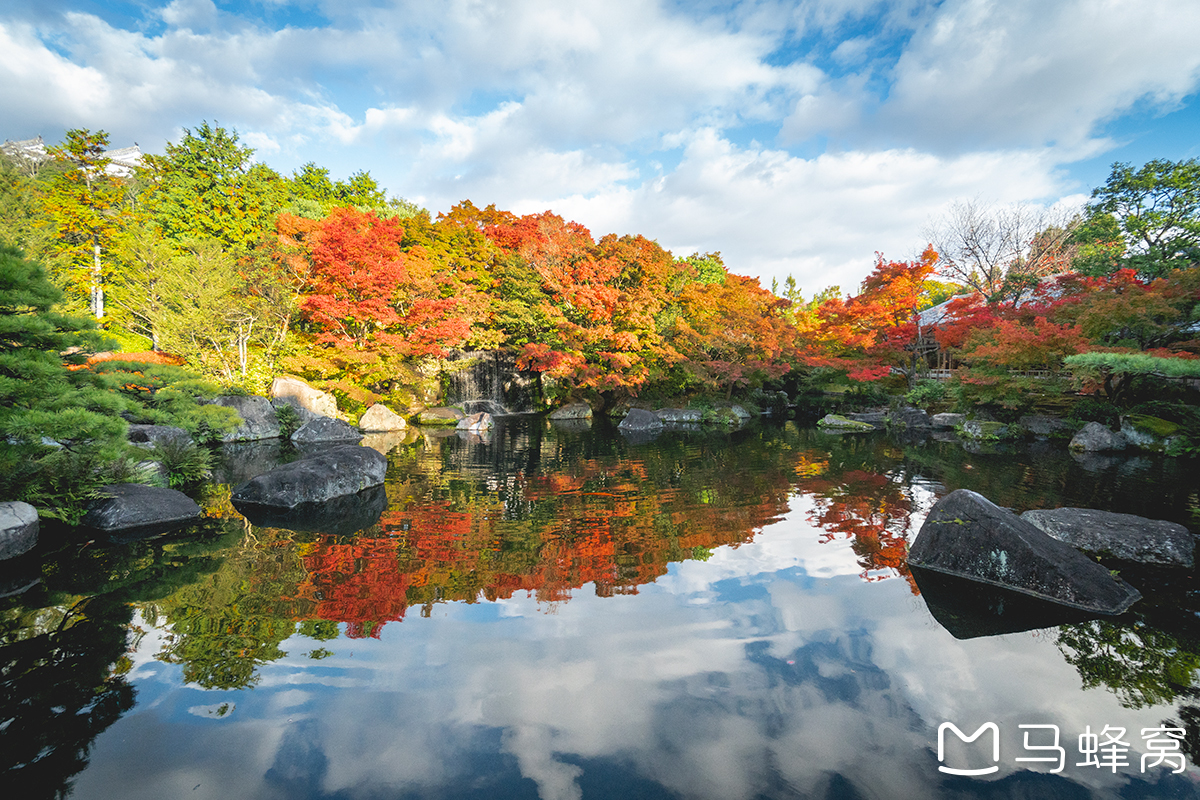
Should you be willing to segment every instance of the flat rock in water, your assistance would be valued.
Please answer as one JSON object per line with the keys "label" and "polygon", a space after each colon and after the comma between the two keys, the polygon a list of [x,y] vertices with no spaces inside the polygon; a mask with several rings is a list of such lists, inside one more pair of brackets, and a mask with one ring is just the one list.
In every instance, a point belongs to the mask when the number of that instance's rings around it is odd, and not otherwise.
{"label": "flat rock in water", "polygon": [[37,543],[39,524],[39,517],[35,508],[30,504],[18,501],[0,503],[0,560],[16,557],[32,549]]}
{"label": "flat rock in water", "polygon": [[1079,508],[1060,508],[1056,509],[1026,511],[1021,517],[1055,539],[1091,555],[1109,555],[1117,559],[1147,565],[1191,569],[1194,563],[1195,538],[1186,527],[1169,521],[1155,520],[1133,515]]}
{"label": "flat rock in water", "polygon": [[1137,590],[1070,546],[1054,539],[1030,523],[972,491],[959,489],[942,498],[930,512],[909,552],[908,562],[914,566],[1003,588],[1087,612],[1109,615],[1121,614],[1142,596]]}
{"label": "flat rock in water", "polygon": [[843,432],[868,432],[876,430],[875,426],[870,423],[853,420],[841,415],[833,414],[828,414],[817,422],[817,426],[823,430]]}
{"label": "flat rock in water", "polygon": [[619,430],[625,432],[648,431],[660,431],[663,427],[663,421],[654,413],[645,409],[634,408],[630,410],[618,426]]}
{"label": "flat rock in water", "polygon": [[888,418],[886,411],[879,410],[875,411],[871,411],[848,413],[843,416],[851,420],[868,424],[874,428],[880,430],[886,429]]}
{"label": "flat rock in water", "polygon": [[289,508],[285,508],[241,503],[239,509],[251,524],[265,527],[276,527],[296,531],[313,531],[333,535],[350,535],[374,526],[386,508],[388,500],[385,489],[382,485],[369,488],[357,493],[344,495],[320,502],[305,502]]}
{"label": "flat rock in water", "polygon": [[233,493],[232,498],[235,508],[247,505],[289,509],[304,503],[321,503],[334,498],[354,494],[383,483],[387,467],[387,458],[375,449],[348,444],[330,447],[323,452],[276,468],[251,480]]}
{"label": "flat rock in water", "polygon": [[890,425],[911,430],[918,429],[926,429],[931,427],[930,417],[925,410],[912,407],[905,407],[890,411],[887,418]]}
{"label": "flat rock in water", "polygon": [[199,518],[202,513],[200,508],[191,498],[174,489],[136,484],[114,484],[100,489],[101,499],[94,501],[81,522],[83,526],[111,533],[138,530],[153,531],[167,529]]}
{"label": "flat rock in water", "polygon": [[304,424],[292,434],[291,439],[295,444],[307,444],[321,442],[359,442],[363,437],[362,433],[344,421],[325,417],[319,417]]}
{"label": "flat rock in water", "polygon": [[251,441],[281,437],[281,431],[274,408],[267,398],[252,396],[223,396],[214,399],[213,404],[234,409],[243,420],[242,424],[222,437],[224,442]]}
{"label": "flat rock in water", "polygon": [[464,419],[466,415],[463,411],[452,407],[439,407],[424,410],[419,414],[418,422],[423,425],[441,425],[456,426],[459,420]]}
{"label": "flat rock in water", "polygon": [[1047,437],[1073,432],[1073,426],[1062,418],[1049,415],[1024,415],[1018,419],[1018,425],[1035,436]]}

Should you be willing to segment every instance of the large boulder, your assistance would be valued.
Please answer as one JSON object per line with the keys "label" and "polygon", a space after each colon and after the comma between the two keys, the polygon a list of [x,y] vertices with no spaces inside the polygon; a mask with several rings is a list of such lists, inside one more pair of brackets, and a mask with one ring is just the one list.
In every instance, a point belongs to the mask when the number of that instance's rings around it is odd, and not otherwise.
{"label": "large boulder", "polygon": [[402,430],[407,427],[405,420],[400,416],[382,404],[375,403],[359,418],[359,429],[365,432],[378,432]]}
{"label": "large boulder", "polygon": [[1053,538],[1091,555],[1107,555],[1120,560],[1147,565],[1191,569],[1194,563],[1195,538],[1186,527],[1169,521],[1153,520],[1134,515],[1079,508],[1060,508],[1045,510],[1031,510],[1022,514],[1021,518],[1028,521]]}
{"label": "large boulder", "polygon": [[318,415],[328,417],[339,417],[336,400],[332,394],[322,391],[311,386],[301,379],[293,376],[280,376],[273,380],[270,390],[271,399],[283,400]]}
{"label": "large boulder", "polygon": [[360,492],[339,496],[326,501],[301,503],[289,508],[242,503],[238,504],[239,510],[251,524],[263,527],[274,527],[297,531],[314,531],[337,536],[350,535],[374,526],[387,506],[388,499],[383,485],[368,488]]}
{"label": "large boulder", "polygon": [[1091,453],[1097,452],[1124,451],[1128,445],[1126,438],[1120,433],[1114,432],[1099,422],[1089,422],[1072,438],[1068,446],[1071,451]]}
{"label": "large boulder", "polygon": [[890,411],[887,418],[889,425],[910,430],[927,429],[932,427],[928,413],[922,409],[907,406]]}
{"label": "large boulder", "polygon": [[463,419],[467,416],[462,410],[451,407],[440,407],[436,408],[427,409],[421,412],[418,418],[419,424],[426,425],[435,425],[456,426],[459,420]]}
{"label": "large boulder", "polygon": [[638,432],[661,431],[664,426],[663,421],[654,413],[645,409],[635,408],[630,410],[618,426],[619,430],[626,432]]}
{"label": "large boulder", "polygon": [[141,446],[149,447],[163,443],[172,442],[188,443],[192,441],[190,434],[182,428],[174,426],[142,424],[129,424],[127,431],[127,438],[130,443]]}
{"label": "large boulder", "polygon": [[868,422],[864,422],[853,420],[841,415],[833,414],[828,414],[817,422],[817,426],[824,430],[836,432],[870,432],[876,430],[875,426]]}
{"label": "large boulder", "polygon": [[252,396],[223,396],[213,399],[213,404],[234,409],[243,420],[242,424],[222,437],[224,442],[251,441],[281,437],[281,431],[274,408],[267,398]]}
{"label": "large boulder", "polygon": [[104,487],[99,491],[100,498],[92,502],[82,521],[83,526],[111,533],[138,530],[154,531],[171,528],[199,518],[202,513],[200,507],[189,497],[174,489],[136,484],[117,484]]}
{"label": "large boulder", "polygon": [[251,480],[233,493],[232,498],[235,507],[248,506],[260,506],[289,509],[304,503],[321,503],[334,498],[357,493],[384,482],[387,466],[387,458],[375,449],[353,445],[341,445],[328,448],[320,453],[276,468]]}
{"label": "large boulder", "polygon": [[480,412],[463,418],[456,423],[456,430],[465,431],[472,433],[481,433],[492,429],[494,425],[494,421],[491,415],[485,412]]}
{"label": "large boulder", "polygon": [[16,557],[33,548],[37,543],[39,524],[39,518],[36,509],[28,503],[17,501],[0,503],[0,560]]}
{"label": "large boulder", "polygon": [[965,414],[957,413],[944,413],[946,412],[933,415],[930,420],[933,430],[951,430],[965,424],[966,420]]}
{"label": "large boulder", "polygon": [[1142,596],[1138,591],[1072,547],[1049,536],[1027,521],[970,490],[959,489],[941,499],[930,512],[908,554],[908,563],[912,566],[999,587],[1086,612],[1110,615],[1121,614]]}
{"label": "large boulder", "polygon": [[363,438],[363,434],[344,421],[327,417],[317,417],[303,425],[292,434],[291,438],[292,442],[301,445],[322,442],[358,442]]}

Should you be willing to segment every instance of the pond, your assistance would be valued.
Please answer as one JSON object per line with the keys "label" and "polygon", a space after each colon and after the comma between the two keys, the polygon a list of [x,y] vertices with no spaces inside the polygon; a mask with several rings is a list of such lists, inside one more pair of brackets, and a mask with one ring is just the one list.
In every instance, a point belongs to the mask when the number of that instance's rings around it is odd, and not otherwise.
{"label": "pond", "polygon": [[680,431],[632,443],[606,425],[560,426],[532,417],[510,419],[485,438],[415,434],[391,442],[386,490],[296,530],[252,525],[229,506],[230,484],[288,454],[277,445],[234,449],[203,498],[206,521],[186,531],[142,541],[48,541],[0,572],[0,705],[0,751],[7,786],[22,787],[21,797],[124,798],[673,798],[1200,797],[1200,600],[1190,576],[1136,576],[1145,599],[1124,616],[984,636],[956,624],[958,596],[931,602],[904,566],[906,550],[937,497],[967,487],[1016,510],[1074,504],[1198,524],[1200,477],[1192,462],[1156,457],[1076,458],[1059,441],[972,452],[956,441],[825,434],[790,422],[730,432]]}

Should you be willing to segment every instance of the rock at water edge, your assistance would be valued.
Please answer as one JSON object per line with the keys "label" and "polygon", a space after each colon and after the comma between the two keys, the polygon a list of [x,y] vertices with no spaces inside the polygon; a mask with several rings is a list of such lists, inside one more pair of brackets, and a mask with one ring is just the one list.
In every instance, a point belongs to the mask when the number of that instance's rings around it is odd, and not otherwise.
{"label": "rock at water edge", "polygon": [[1004,588],[1089,612],[1111,615],[1122,613],[1141,597],[1137,590],[1073,548],[1052,538],[1027,521],[972,491],[961,489],[951,493],[938,502],[930,512],[909,552],[908,562],[915,566]]}
{"label": "rock at water edge", "polygon": [[1194,564],[1195,538],[1185,526],[1167,521],[1150,519],[1134,515],[1080,508],[1060,508],[1056,509],[1026,511],[1021,517],[1055,539],[1091,555],[1108,555],[1121,560],[1155,566],[1191,569]]}

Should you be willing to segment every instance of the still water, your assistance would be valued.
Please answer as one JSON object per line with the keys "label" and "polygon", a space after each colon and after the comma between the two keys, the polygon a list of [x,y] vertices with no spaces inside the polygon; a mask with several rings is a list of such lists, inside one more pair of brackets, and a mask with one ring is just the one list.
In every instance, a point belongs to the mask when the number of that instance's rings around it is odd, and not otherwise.
{"label": "still water", "polygon": [[[727,433],[673,431],[651,442],[629,442],[607,427],[557,427],[530,417],[507,423],[486,438],[412,435],[374,444],[391,450],[387,489],[325,519],[289,523],[295,530],[251,524],[229,506],[229,487],[287,454],[276,445],[232,450],[202,499],[208,518],[192,530],[141,542],[48,542],[0,575],[8,591],[38,580],[32,588],[0,600],[0,768],[21,797],[124,798],[672,798],[1199,797],[1200,605],[1190,578],[1140,577],[1144,601],[1122,618],[960,639],[935,614],[904,564],[905,551],[937,497],[967,487],[1016,510],[1072,504],[1200,523],[1200,478],[1192,462],[1148,457],[1076,459],[1059,443],[1035,443],[1000,452],[970,452],[956,442],[828,435],[790,423]],[[969,744],[949,734],[939,762],[939,726],[947,721],[969,735],[989,721],[996,727]],[[1178,753],[1142,733],[1162,726],[1187,729]],[[1107,730],[1092,755],[1081,751],[1080,735]],[[997,769],[980,777],[947,774],[938,768]]]}

